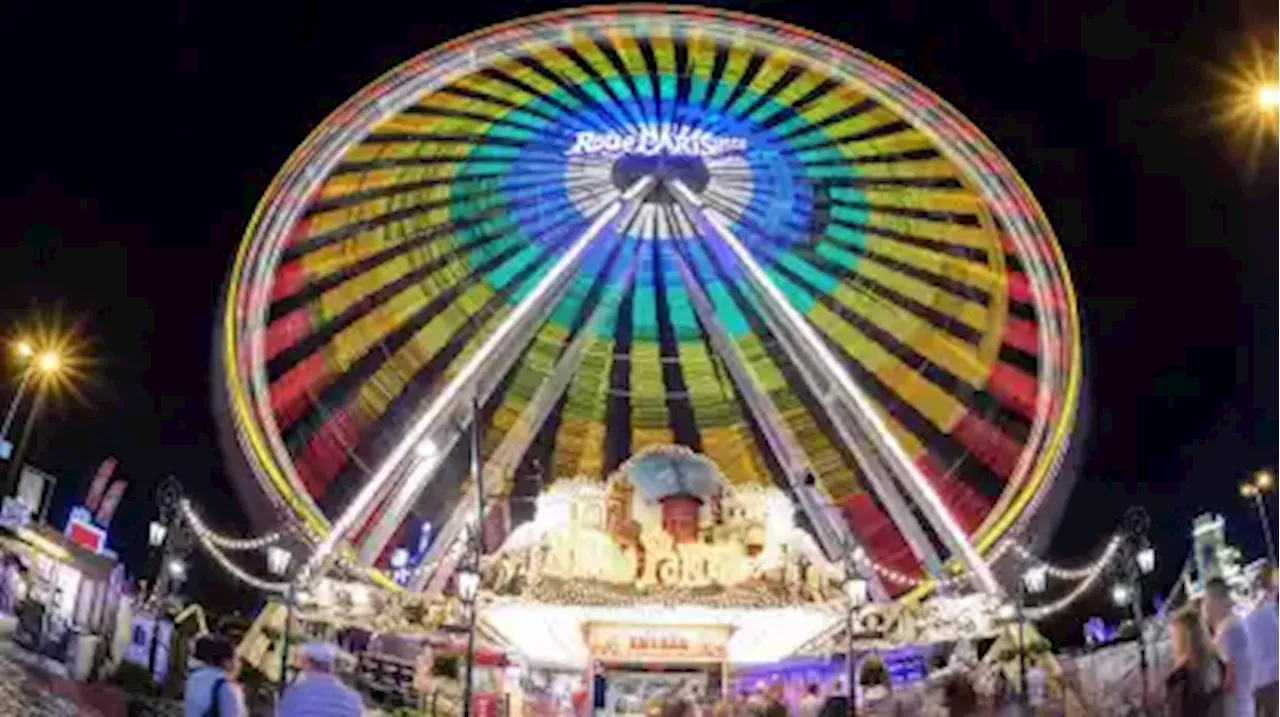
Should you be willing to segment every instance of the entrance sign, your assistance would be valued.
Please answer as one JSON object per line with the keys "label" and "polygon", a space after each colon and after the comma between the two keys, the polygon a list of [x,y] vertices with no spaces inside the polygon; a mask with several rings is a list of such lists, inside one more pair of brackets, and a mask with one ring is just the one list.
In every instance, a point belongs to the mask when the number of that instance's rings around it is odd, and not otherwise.
{"label": "entrance sign", "polygon": [[593,658],[608,660],[619,658],[643,661],[684,662],[723,662],[726,658],[731,629],[725,626],[652,626],[598,623],[585,625],[587,646]]}
{"label": "entrance sign", "polygon": [[627,155],[650,156],[665,155],[674,156],[711,157],[746,151],[747,145],[746,138],[721,136],[685,125],[671,126],[642,125],[639,129],[625,133],[611,132],[580,132],[576,134],[574,144],[565,152],[566,156],[618,156]]}

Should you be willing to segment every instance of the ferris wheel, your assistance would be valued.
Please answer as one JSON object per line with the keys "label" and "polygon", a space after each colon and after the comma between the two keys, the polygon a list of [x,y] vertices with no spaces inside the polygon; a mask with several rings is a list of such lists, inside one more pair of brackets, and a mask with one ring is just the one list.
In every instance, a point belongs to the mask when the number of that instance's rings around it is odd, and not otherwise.
{"label": "ferris wheel", "polygon": [[1073,425],[1080,368],[1078,321],[1065,262],[1041,208],[1005,157],[955,109],[901,72],[835,40],[755,16],[693,7],[628,5],[553,12],[484,29],[425,52],[383,76],[339,108],[297,148],[266,192],[234,261],[220,334],[218,391],[251,479],[243,489],[269,498],[278,515],[302,528],[322,554],[349,545],[354,560],[378,568],[421,522],[448,525],[466,488],[466,425],[481,427],[486,497],[499,505],[537,464],[544,479],[606,476],[638,453],[674,446],[709,458],[734,484],[775,484],[789,491],[828,553],[854,544],[894,594],[959,565],[979,584],[993,580],[982,554],[1037,512],[1053,483]]}

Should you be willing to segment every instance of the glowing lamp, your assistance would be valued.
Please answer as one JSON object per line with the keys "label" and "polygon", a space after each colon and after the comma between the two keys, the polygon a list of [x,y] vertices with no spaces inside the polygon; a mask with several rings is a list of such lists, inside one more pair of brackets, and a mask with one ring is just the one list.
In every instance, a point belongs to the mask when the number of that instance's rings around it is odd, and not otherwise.
{"label": "glowing lamp", "polygon": [[1045,590],[1047,583],[1047,567],[1043,565],[1038,565],[1030,568],[1025,571],[1022,577],[1023,585],[1026,591],[1031,594],[1039,594]]}
{"label": "glowing lamp", "polygon": [[409,563],[409,551],[404,548],[396,548],[390,557],[390,567],[397,569],[402,569]]}
{"label": "glowing lamp", "polygon": [[1156,558],[1155,551],[1153,547],[1148,546],[1138,551],[1136,555],[1136,562],[1142,574],[1149,574],[1154,570]]}
{"label": "glowing lamp", "polygon": [[176,581],[180,582],[185,580],[187,576],[187,566],[184,560],[178,559],[173,559],[168,563],[167,568],[170,578]]}
{"label": "glowing lamp", "polygon": [[151,521],[149,525],[149,543],[152,548],[158,548],[163,544],[167,535],[168,528],[165,524],[158,521]]}
{"label": "glowing lamp", "polygon": [[1270,472],[1266,471],[1259,471],[1255,477],[1254,484],[1259,492],[1265,492],[1271,489],[1274,483],[1274,478]]}
{"label": "glowing lamp", "polygon": [[1259,105],[1264,109],[1275,109],[1280,106],[1280,86],[1272,85],[1259,87],[1257,97]]}
{"label": "glowing lamp", "polygon": [[56,373],[60,367],[61,363],[60,357],[56,354],[51,352],[47,352],[40,357],[38,366],[41,371],[47,374]]}
{"label": "glowing lamp", "polygon": [[1121,583],[1117,583],[1112,587],[1111,594],[1111,598],[1114,604],[1118,606],[1123,606],[1128,605],[1132,597],[1132,593],[1131,589],[1127,584]]}
{"label": "glowing lamp", "polygon": [[844,588],[845,594],[852,607],[859,607],[863,605],[867,602],[868,594],[868,584],[866,580],[857,576],[853,576],[846,580],[844,584]]}
{"label": "glowing lamp", "polygon": [[287,571],[292,559],[292,552],[275,545],[267,547],[267,564],[269,572],[274,575],[283,575]]}
{"label": "glowing lamp", "polygon": [[425,439],[415,447],[415,454],[424,461],[432,461],[437,457],[439,450],[435,442],[429,439]]}
{"label": "glowing lamp", "polygon": [[1251,483],[1242,483],[1239,488],[1240,495],[1245,498],[1253,498],[1257,496],[1259,492],[1257,487]]}
{"label": "glowing lamp", "polygon": [[465,603],[470,604],[475,601],[479,588],[480,577],[478,573],[473,570],[468,568],[460,571],[457,576],[458,597]]}
{"label": "glowing lamp", "polygon": [[35,355],[35,349],[33,345],[26,341],[19,341],[14,346],[15,353],[21,358],[27,359]]}

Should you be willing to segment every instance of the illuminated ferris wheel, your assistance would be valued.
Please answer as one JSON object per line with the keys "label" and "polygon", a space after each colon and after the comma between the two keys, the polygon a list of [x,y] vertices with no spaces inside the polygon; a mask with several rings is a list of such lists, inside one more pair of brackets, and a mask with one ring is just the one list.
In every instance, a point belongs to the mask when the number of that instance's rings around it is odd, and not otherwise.
{"label": "illuminated ferris wheel", "polygon": [[776,484],[793,495],[820,545],[832,555],[852,544],[886,577],[890,594],[959,565],[981,586],[993,579],[982,556],[1004,534],[1035,515],[1053,482],[1073,424],[1080,360],[1077,317],[1065,264],[1043,211],[1015,171],[983,135],[951,107],[898,70],[827,38],[761,18],[702,8],[630,5],[552,13],[488,28],[426,52],[379,79],[339,108],[292,155],[261,201],[232,269],[220,342],[218,392],[252,479],[240,487],[269,497],[274,514],[301,527],[322,553],[340,548],[360,563],[379,568],[424,520],[443,534],[457,527],[467,480],[467,425],[479,421],[487,499],[516,517],[528,478],[605,477],[641,450],[674,445],[707,456],[736,484]]}

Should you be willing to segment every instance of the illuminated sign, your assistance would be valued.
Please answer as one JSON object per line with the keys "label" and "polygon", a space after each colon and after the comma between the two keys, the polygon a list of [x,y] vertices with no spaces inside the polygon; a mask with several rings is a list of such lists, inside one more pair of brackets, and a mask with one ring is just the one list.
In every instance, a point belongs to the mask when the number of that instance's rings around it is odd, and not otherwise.
{"label": "illuminated sign", "polygon": [[64,530],[64,534],[70,541],[95,553],[100,553],[105,549],[106,537],[106,531],[94,524],[89,511],[82,506],[77,506],[72,509],[67,523]]}
{"label": "illuminated sign", "polygon": [[552,537],[539,573],[546,576],[567,579],[591,579],[624,584],[634,583],[640,590],[655,585],[686,588],[733,585],[749,580],[757,571],[760,563],[748,556],[741,543],[696,543],[676,544],[656,526],[645,526],[639,536],[639,546],[620,545],[609,536],[593,531],[571,530],[560,532]]}
{"label": "illuminated sign", "polygon": [[686,662],[723,661],[727,656],[727,646],[732,630],[726,626],[665,626],[661,627],[602,623],[586,624],[586,641],[592,657],[597,659],[625,658],[630,660]]}
{"label": "illuminated sign", "polygon": [[722,596],[711,588],[737,591],[743,601],[787,601],[820,603],[839,598],[843,571],[826,560],[814,542],[794,525],[791,503],[781,491],[743,487],[685,505],[681,496],[654,498],[637,489],[625,474],[614,474],[608,482],[564,480],[539,497],[534,520],[512,535],[512,541],[486,560],[482,574],[486,590],[503,595],[535,595],[538,600],[558,601],[560,593],[575,584],[592,583],[616,586],[608,593],[646,595],[657,589],[696,590],[716,601]]}
{"label": "illuminated sign", "polygon": [[566,156],[618,156],[627,155],[650,156],[665,155],[674,156],[711,157],[746,151],[747,145],[746,138],[721,136],[687,126],[660,126],[646,125],[626,133],[612,132],[580,132],[576,134],[574,143],[566,152]]}

